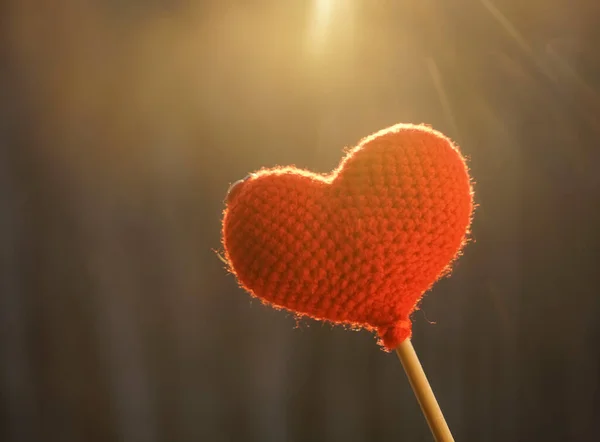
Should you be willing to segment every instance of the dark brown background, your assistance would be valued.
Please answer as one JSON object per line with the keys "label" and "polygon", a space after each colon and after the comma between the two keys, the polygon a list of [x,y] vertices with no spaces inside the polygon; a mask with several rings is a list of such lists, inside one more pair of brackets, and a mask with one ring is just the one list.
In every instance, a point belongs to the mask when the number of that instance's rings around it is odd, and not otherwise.
{"label": "dark brown background", "polygon": [[474,225],[475,242],[468,247],[451,277],[437,284],[414,316],[414,342],[457,441],[600,441],[599,264],[600,178],[600,92],[599,13],[595,1],[438,0],[378,1],[355,0],[337,8],[323,44],[307,44],[314,20],[311,1],[5,0],[1,3],[0,118],[0,441],[181,441],[428,441],[431,437],[395,356],[381,352],[368,332],[352,333],[268,309],[242,292],[217,257],[222,201],[229,183],[264,165],[293,164],[326,172],[338,162],[342,149],[368,133],[399,121],[429,123],[458,141],[470,160],[479,206]]}

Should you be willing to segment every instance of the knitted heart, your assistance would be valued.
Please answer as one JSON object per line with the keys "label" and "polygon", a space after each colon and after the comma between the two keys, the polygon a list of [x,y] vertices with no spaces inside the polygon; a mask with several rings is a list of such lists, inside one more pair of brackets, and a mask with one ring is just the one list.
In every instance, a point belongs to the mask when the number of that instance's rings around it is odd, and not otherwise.
{"label": "knitted heart", "polygon": [[393,349],[411,335],[410,316],[423,294],[436,280],[449,271],[449,266],[464,244],[473,206],[471,185],[464,159],[448,138],[426,126],[399,124],[363,139],[357,147],[348,152],[337,169],[325,176],[290,167],[259,170],[230,188],[223,220],[223,242],[227,260],[243,288],[271,305],[318,319],[376,330],[386,350]]}

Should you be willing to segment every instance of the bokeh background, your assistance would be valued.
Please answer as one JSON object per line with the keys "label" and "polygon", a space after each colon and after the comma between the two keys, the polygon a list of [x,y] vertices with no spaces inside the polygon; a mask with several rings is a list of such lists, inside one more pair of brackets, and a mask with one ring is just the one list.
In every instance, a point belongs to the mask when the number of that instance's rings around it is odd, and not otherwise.
{"label": "bokeh background", "polygon": [[455,139],[469,158],[479,204],[473,228],[473,239],[450,277],[433,287],[414,316],[414,343],[457,441],[600,441],[600,299],[598,295],[600,252],[600,6],[595,0],[397,0],[232,1],[156,0],[4,0],[0,8],[0,441],[42,441],[213,442],[429,441],[431,436],[396,356],[381,351],[371,333],[347,331],[271,310],[241,291],[218,257],[223,199],[230,183],[263,166],[294,164],[325,173],[338,163],[344,146],[353,146],[361,137],[395,122],[428,123]]}

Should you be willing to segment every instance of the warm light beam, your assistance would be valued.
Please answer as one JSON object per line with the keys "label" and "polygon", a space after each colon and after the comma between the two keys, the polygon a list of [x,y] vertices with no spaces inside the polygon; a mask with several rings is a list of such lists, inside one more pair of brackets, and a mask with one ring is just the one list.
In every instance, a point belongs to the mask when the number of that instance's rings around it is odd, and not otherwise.
{"label": "warm light beam", "polygon": [[316,53],[321,53],[327,44],[327,41],[330,34],[332,22],[336,5],[335,6],[336,0],[314,0],[314,2],[309,21],[307,33],[309,52]]}

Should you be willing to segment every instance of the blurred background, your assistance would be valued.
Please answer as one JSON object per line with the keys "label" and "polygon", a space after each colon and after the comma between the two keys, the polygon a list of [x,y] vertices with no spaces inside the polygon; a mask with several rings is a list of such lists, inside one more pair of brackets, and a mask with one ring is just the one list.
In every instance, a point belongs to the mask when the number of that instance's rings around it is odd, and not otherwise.
{"label": "blurred background", "polygon": [[382,352],[369,332],[350,332],[267,308],[243,292],[218,258],[223,200],[229,184],[262,166],[292,164],[325,173],[337,165],[344,149],[369,133],[397,122],[427,123],[456,140],[469,158],[479,204],[473,228],[474,238],[450,277],[437,284],[414,315],[414,344],[457,441],[600,441],[600,270],[600,52],[600,4],[594,0],[397,0],[230,1],[156,0],[3,0],[0,11],[0,441],[48,441],[216,441],[316,442],[327,441],[428,441],[432,438],[396,356]]}

